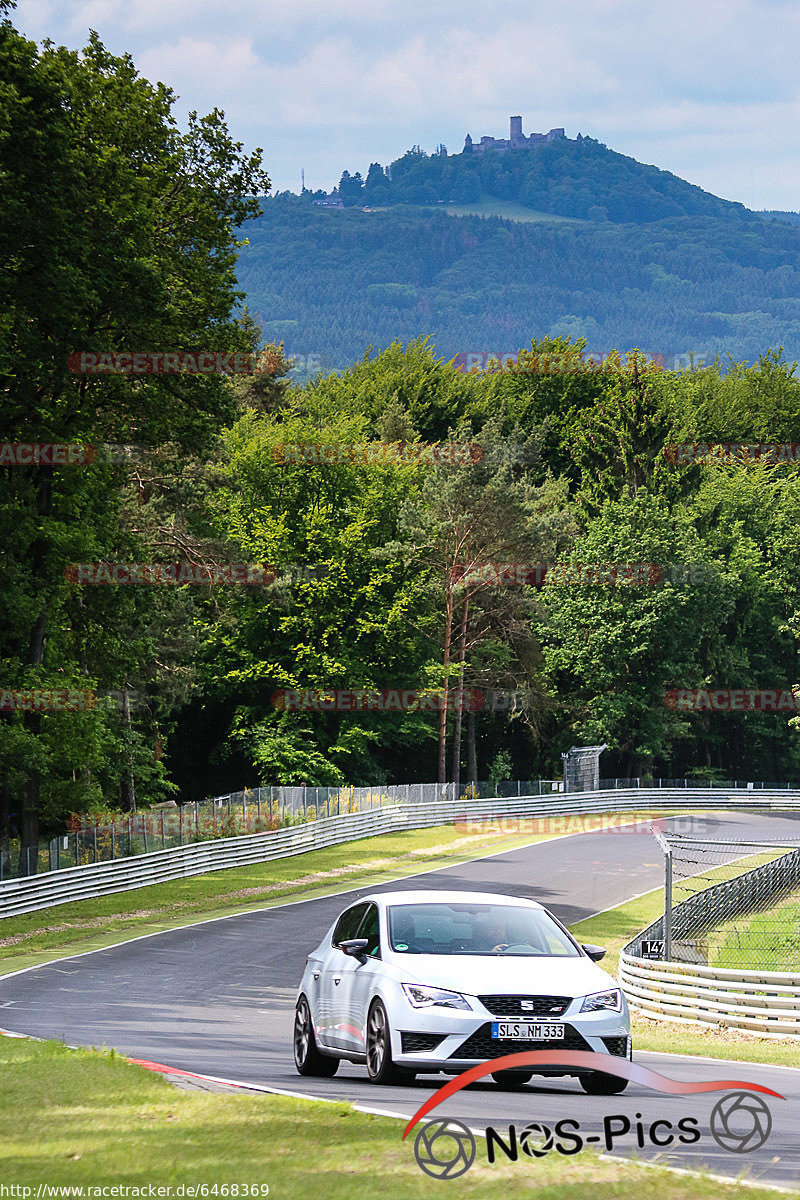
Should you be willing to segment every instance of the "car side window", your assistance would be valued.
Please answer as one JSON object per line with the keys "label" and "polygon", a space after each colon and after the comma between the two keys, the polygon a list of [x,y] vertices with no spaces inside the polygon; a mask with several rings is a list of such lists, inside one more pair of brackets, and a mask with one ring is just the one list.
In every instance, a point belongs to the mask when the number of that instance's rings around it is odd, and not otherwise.
{"label": "car side window", "polygon": [[343,941],[352,939],[356,937],[358,928],[369,906],[365,903],[360,903],[343,912],[334,929],[331,939],[331,945],[337,946]]}
{"label": "car side window", "polygon": [[359,938],[366,938],[368,943],[364,951],[369,957],[380,958],[379,913],[376,905],[370,904],[355,936]]}

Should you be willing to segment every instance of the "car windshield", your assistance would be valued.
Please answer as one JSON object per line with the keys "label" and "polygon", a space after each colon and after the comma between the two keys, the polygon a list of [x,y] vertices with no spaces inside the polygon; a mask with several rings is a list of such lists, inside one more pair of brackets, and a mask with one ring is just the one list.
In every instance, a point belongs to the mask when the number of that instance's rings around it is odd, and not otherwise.
{"label": "car windshield", "polygon": [[547,912],[539,909],[487,903],[453,902],[395,904],[388,909],[389,937],[392,950],[404,954],[533,956],[546,957],[580,957],[580,952],[576,945]]}

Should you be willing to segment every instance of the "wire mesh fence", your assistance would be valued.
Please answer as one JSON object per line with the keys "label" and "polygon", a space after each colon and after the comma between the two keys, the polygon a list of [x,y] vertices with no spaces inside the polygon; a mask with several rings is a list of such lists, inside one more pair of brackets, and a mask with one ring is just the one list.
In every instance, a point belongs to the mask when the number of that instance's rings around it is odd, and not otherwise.
{"label": "wire mesh fence", "polygon": [[704,839],[667,834],[656,835],[665,853],[665,899],[664,918],[642,933],[641,955],[645,957],[724,968],[751,970],[800,970],[800,842],[773,841],[753,842]]}

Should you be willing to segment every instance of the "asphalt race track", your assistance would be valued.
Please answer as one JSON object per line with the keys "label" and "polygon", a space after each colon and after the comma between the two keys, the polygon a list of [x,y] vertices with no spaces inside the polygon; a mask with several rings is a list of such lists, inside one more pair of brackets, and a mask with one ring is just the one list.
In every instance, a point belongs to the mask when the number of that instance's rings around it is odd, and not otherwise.
{"label": "asphalt race track", "polygon": [[[540,900],[569,925],[662,883],[663,857],[650,833],[583,833],[518,849],[397,881],[175,930],[0,978],[0,1025],[7,1030],[84,1045],[112,1046],[128,1055],[185,1070],[291,1092],[331,1098],[409,1117],[447,1077],[425,1076],[405,1087],[376,1087],[367,1081],[365,1068],[344,1063],[334,1080],[303,1080],[293,1069],[291,1034],[295,994],[308,951],[316,945],[338,912],[355,897],[376,891],[418,887],[493,890]],[[708,1131],[711,1109],[727,1090],[675,1098],[632,1083],[621,1097],[589,1097],[573,1079],[535,1081],[519,1091],[503,1090],[491,1082],[471,1085],[435,1110],[477,1129],[492,1125],[502,1134],[510,1123],[578,1121],[581,1133],[605,1150],[603,1118],[625,1115],[632,1131],[612,1141],[611,1151],[686,1168],[704,1166],[719,1174],[752,1178],[800,1190],[800,1141],[797,1137],[797,1115],[800,1110],[800,1071],[635,1052],[636,1061],[671,1078],[688,1081],[739,1079],[771,1087],[787,1099],[766,1098],[773,1122],[771,1135],[760,1149],[744,1154],[721,1149]],[[693,819],[696,835],[749,840],[800,837],[800,814],[723,814]],[[649,1141],[648,1128],[656,1119],[676,1123],[683,1117],[697,1117],[702,1137],[696,1144],[657,1147]],[[519,1170],[535,1170],[535,1159],[520,1155]],[[645,1149],[637,1148],[636,1120],[644,1127]],[[673,1051],[681,1052],[681,1032],[676,1026]],[[662,1125],[655,1136],[669,1135]]]}

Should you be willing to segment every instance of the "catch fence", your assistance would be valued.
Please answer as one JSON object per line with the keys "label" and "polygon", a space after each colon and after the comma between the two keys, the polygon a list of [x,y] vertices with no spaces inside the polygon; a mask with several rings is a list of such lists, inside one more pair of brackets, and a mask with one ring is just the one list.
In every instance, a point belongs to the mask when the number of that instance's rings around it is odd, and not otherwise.
{"label": "catch fence", "polygon": [[655,833],[665,855],[664,913],[626,946],[620,957],[620,980],[632,1006],[651,1016],[747,1029],[777,1036],[800,1035],[800,842],[755,842],[703,839]]}

